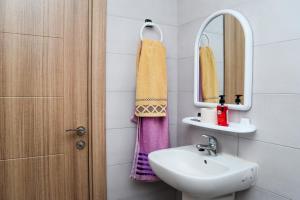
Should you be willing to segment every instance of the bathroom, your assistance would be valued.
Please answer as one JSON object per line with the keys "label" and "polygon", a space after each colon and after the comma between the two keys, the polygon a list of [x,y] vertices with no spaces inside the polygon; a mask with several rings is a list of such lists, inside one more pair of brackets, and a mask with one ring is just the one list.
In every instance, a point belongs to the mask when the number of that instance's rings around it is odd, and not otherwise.
{"label": "bathroom", "polygon": [[[295,124],[299,123],[300,103],[300,55],[300,11],[300,1],[293,0],[105,0],[0,0],[0,64],[1,68],[0,127],[0,200],[182,200],[206,200],[210,199],[239,200],[300,200],[300,130]],[[197,166],[192,166],[196,162],[173,152],[174,148],[188,147],[204,158],[208,167],[216,159],[225,155],[255,167],[254,181],[243,189],[239,184],[228,193],[220,193],[232,183],[218,187],[213,185],[212,194],[185,195],[182,186],[173,185],[169,180],[175,177],[166,177],[150,163],[160,180],[151,182],[136,180],[131,176],[136,148],[137,126],[132,120],[136,103],[137,73],[136,59],[141,37],[157,41],[161,40],[166,52],[167,105],[169,149],[174,162],[183,159],[179,166],[201,170],[205,169],[203,161]],[[216,40],[205,29],[217,16],[233,14],[243,27],[245,47],[240,55],[244,58],[245,70],[243,80],[244,87],[242,105],[229,105],[228,120],[239,124],[243,129],[231,129],[221,126],[197,125],[198,113],[204,114],[203,107],[217,108],[220,103],[208,104],[199,101],[199,66],[194,64],[200,52],[195,51],[195,41],[214,47],[215,40],[225,47],[224,41]],[[208,155],[209,151],[199,152],[196,145],[210,142],[203,135],[215,138],[218,144],[216,155]],[[218,59],[218,53],[214,50],[217,66],[226,64]],[[146,27],[145,19],[152,20],[153,27]],[[194,186],[204,188],[205,183]]]}

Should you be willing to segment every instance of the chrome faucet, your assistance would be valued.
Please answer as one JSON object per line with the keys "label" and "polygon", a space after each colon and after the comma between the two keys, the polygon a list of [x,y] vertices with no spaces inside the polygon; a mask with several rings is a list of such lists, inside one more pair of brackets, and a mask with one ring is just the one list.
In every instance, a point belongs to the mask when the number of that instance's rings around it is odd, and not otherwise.
{"label": "chrome faucet", "polygon": [[197,144],[196,147],[199,151],[203,151],[207,150],[209,155],[216,156],[217,154],[217,139],[215,137],[206,135],[202,135],[202,137],[208,138],[208,144]]}

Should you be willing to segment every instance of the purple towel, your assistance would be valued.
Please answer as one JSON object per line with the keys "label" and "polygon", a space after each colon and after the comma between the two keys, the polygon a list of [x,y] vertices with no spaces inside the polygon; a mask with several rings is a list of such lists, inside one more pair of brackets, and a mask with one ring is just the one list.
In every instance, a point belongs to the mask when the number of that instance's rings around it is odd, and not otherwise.
{"label": "purple towel", "polygon": [[149,164],[148,158],[148,154],[156,150],[168,148],[169,146],[168,120],[168,116],[164,117],[135,117],[131,120],[137,123],[137,131],[136,140],[135,153],[131,173],[130,177],[136,180],[152,182],[154,181],[158,181],[159,179],[154,173],[151,168]]}

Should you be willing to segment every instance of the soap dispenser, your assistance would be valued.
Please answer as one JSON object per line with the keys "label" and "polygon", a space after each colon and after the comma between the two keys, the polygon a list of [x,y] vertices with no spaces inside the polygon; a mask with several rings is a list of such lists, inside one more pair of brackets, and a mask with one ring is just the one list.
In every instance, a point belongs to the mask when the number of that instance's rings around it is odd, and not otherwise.
{"label": "soap dispenser", "polygon": [[219,105],[217,107],[217,121],[218,125],[222,126],[226,126],[230,125],[228,123],[228,106],[224,105],[225,103],[225,95],[220,95],[219,98],[220,96]]}

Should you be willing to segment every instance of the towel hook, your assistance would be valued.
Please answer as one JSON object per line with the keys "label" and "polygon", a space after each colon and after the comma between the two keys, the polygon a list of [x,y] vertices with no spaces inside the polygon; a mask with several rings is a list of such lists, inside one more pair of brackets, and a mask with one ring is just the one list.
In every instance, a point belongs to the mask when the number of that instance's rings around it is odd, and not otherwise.
{"label": "towel hook", "polygon": [[[209,38],[207,34],[203,33],[201,36],[201,43],[202,41],[203,36],[207,41],[207,46],[210,46],[210,42]],[[202,44],[203,44],[203,43],[202,42]]]}
{"label": "towel hook", "polygon": [[140,39],[143,40],[143,32],[145,28],[151,28],[155,27],[159,32],[161,37],[160,36],[160,41],[163,42],[163,34],[158,24],[153,23],[151,19],[146,19],[144,24],[143,25],[140,30]]}

